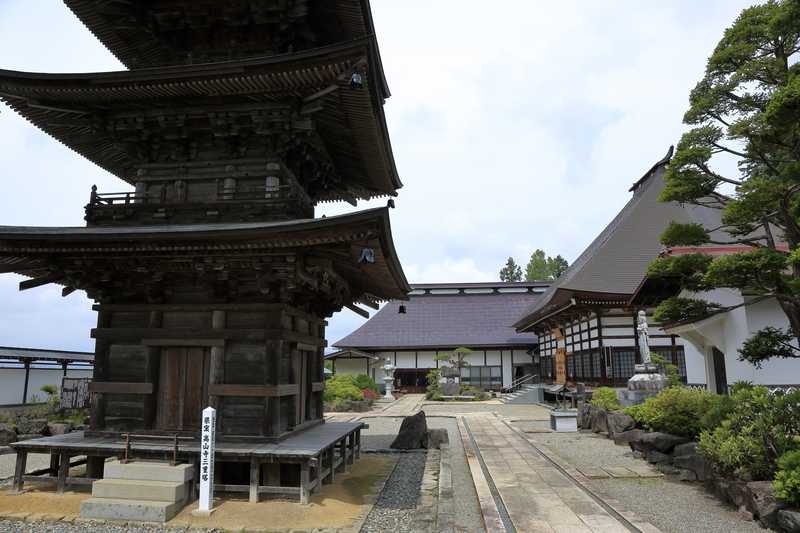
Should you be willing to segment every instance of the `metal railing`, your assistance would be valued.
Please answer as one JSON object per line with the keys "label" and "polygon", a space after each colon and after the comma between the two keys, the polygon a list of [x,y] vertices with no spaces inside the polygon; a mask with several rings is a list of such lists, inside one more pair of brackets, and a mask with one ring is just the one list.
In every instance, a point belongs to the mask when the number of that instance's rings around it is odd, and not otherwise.
{"label": "metal railing", "polygon": [[538,377],[538,374],[528,374],[512,381],[510,386],[502,389],[502,392],[512,392],[517,390],[523,385],[529,382]]}

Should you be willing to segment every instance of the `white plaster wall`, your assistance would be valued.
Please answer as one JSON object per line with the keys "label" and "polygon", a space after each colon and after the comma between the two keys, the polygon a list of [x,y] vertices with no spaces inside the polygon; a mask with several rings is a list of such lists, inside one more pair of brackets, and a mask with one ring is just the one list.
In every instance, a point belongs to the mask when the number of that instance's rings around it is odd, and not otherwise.
{"label": "white plaster wall", "polygon": [[337,358],[335,364],[335,374],[367,374],[367,360],[362,358]]}
{"label": "white plaster wall", "polygon": [[706,364],[704,355],[691,343],[679,338],[676,343],[684,347],[684,351],[686,364],[687,380],[688,384],[707,384],[706,371]]}
{"label": "white plaster wall", "polygon": [[417,351],[417,368],[437,368],[437,363],[435,359],[436,353],[435,351]]}
{"label": "white plaster wall", "polygon": [[501,352],[498,350],[486,350],[486,362],[487,366],[501,366]]}
{"label": "white plaster wall", "polygon": [[397,351],[396,354],[396,361],[395,366],[398,368],[405,368],[407,369],[416,368],[415,363],[415,352],[411,351]]}
{"label": "white plaster wall", "polygon": [[[22,399],[24,388],[25,370],[21,368],[0,368],[0,404],[16,404],[23,403]],[[31,368],[30,373],[27,399],[29,402],[34,394],[43,401],[47,395],[41,392],[40,388],[45,385],[54,385],[60,389],[64,370],[60,368]],[[67,376],[79,378],[92,377],[92,370],[77,369],[68,369]]]}

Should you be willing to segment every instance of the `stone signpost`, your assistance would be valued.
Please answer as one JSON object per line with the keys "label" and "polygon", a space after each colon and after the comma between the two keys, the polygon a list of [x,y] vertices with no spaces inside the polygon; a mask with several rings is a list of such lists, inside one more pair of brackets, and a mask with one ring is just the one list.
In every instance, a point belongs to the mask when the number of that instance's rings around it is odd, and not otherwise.
{"label": "stone signpost", "polygon": [[213,407],[208,407],[202,411],[201,450],[199,480],[200,493],[199,496],[199,506],[195,514],[202,515],[207,515],[213,512],[214,472],[215,442],[216,411]]}

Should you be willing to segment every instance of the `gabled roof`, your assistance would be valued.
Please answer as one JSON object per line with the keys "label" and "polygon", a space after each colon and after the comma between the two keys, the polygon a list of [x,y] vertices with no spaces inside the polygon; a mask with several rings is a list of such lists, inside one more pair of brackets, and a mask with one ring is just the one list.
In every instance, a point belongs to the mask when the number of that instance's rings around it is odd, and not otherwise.
{"label": "gabled roof", "polygon": [[522,313],[513,325],[519,331],[532,331],[542,320],[584,300],[601,303],[625,304],[644,279],[647,267],[662,251],[660,236],[672,220],[681,223],[698,223],[711,228],[719,226],[721,214],[719,210],[685,204],[659,202],[658,197],[665,186],[663,175],[672,154],[671,146],[666,156],[660,160],[632,185],[633,196],[617,215],[541,298]]}
{"label": "gabled roof", "polygon": [[[412,292],[407,302],[391,301],[358,329],[346,337],[334,343],[335,347],[344,349],[349,348],[363,350],[434,349],[452,349],[457,347],[480,348],[530,348],[538,343],[537,335],[528,333],[520,334],[515,332],[511,324],[523,310],[542,296],[532,288],[543,286],[543,282],[534,282],[529,291],[521,292],[438,294],[416,294]],[[434,284],[412,285],[412,291],[440,288],[450,290],[455,287],[474,288],[476,284],[449,284]],[[519,288],[519,284],[487,283],[489,287],[509,286]],[[405,306],[405,313],[399,313],[400,304]]]}

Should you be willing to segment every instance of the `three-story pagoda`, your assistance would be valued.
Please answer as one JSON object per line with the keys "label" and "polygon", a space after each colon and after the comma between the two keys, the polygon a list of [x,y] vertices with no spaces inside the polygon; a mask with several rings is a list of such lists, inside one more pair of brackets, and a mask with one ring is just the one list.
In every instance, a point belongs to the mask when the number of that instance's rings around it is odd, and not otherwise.
{"label": "three-story pagoda", "polygon": [[[248,442],[275,450],[302,430],[306,440],[324,432],[325,447],[309,460],[286,460],[300,465],[301,491],[309,470],[348,438],[353,451],[357,426],[322,425],[324,319],[344,306],[364,314],[358,303],[375,308],[381,300],[404,298],[409,289],[393,247],[387,207],[338,216],[313,218],[318,202],[392,197],[402,185],[397,175],[382,107],[388,93],[367,0],[150,0],[146,2],[64,0],[91,32],[131,70],[88,74],[44,74],[0,70],[0,98],[37,127],[127,183],[129,192],[109,193],[92,189],[85,210],[86,228],[0,227],[0,272],[14,272],[31,278],[19,284],[22,290],[53,283],[62,285],[64,296],[81,289],[94,301],[99,320],[90,335],[97,341],[90,429],[80,436],[81,448],[46,439],[48,450],[67,461],[79,451],[90,456],[90,475],[98,476],[103,456],[119,453],[118,447],[104,453],[95,442],[120,443],[122,434],[198,436],[202,407],[212,404],[218,411],[217,435],[220,443]],[[20,444],[17,477],[21,487],[25,452],[45,449]],[[221,462],[249,460],[230,455],[218,444]],[[141,453],[159,454],[159,446],[142,444]],[[258,483],[281,476],[266,469]],[[281,462],[279,455],[266,455],[264,463]],[[191,453],[193,444],[186,440],[180,453]]]}

